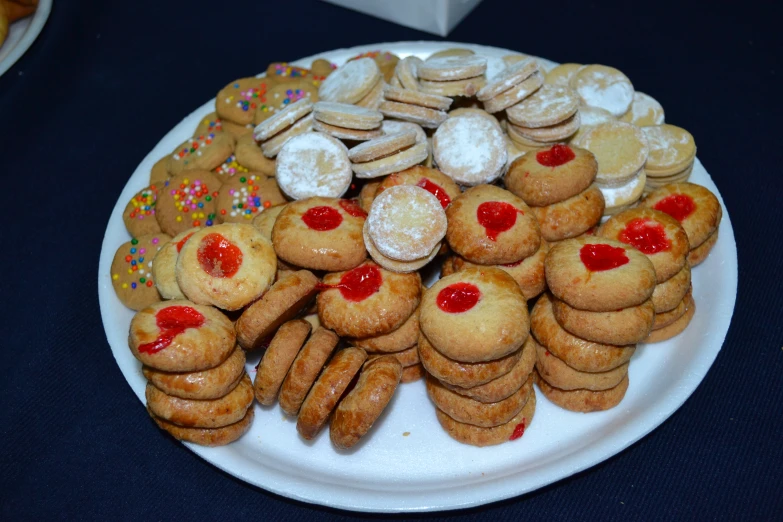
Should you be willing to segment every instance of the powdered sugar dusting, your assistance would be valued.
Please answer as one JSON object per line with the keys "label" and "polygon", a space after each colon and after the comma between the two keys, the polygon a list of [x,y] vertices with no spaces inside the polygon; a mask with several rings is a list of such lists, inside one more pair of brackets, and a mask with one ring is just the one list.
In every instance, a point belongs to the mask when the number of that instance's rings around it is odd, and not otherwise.
{"label": "powdered sugar dusting", "polygon": [[636,91],[633,96],[633,101],[630,110],[630,123],[638,124],[649,124],[660,125],[664,123],[665,116],[662,105],[656,100],[650,96],[642,92]]}
{"label": "powdered sugar dusting", "polygon": [[302,199],[315,196],[330,197],[340,197],[348,190],[352,177],[350,163],[345,146],[337,140],[325,134],[313,132],[306,132],[287,141],[278,155],[276,163],[276,177],[278,184],[283,192],[294,199]]}
{"label": "powdered sugar dusting", "polygon": [[351,61],[340,67],[331,74],[324,80],[319,89],[319,99],[327,101],[354,103],[364,96],[380,77],[380,72],[374,60],[370,58],[363,58]]}
{"label": "powdered sugar dusting", "polygon": [[694,146],[692,136],[686,131],[677,127],[669,125],[655,126],[642,127],[642,130],[647,138],[649,149],[648,162],[656,167],[663,168],[668,167],[687,160],[692,156]]}
{"label": "powdered sugar dusting", "polygon": [[266,120],[254,128],[254,138],[258,141],[262,141],[268,139],[291,125],[298,120],[312,111],[313,104],[309,98],[302,98]]}
{"label": "powdered sugar dusting", "polygon": [[467,185],[475,185],[492,181],[500,175],[506,163],[507,155],[504,136],[498,128],[484,117],[467,114],[461,117],[449,119],[440,126],[433,137],[433,147],[434,159],[443,172],[459,183]]}
{"label": "powdered sugar dusting", "polygon": [[427,138],[426,134],[421,126],[415,123],[384,119],[381,126],[382,131],[386,134],[394,134],[412,129],[416,134],[416,143],[422,143],[427,141]]}
{"label": "powdered sugar dusting", "polygon": [[[538,64],[533,58],[527,58],[502,69],[491,76],[489,68],[486,75],[488,82],[477,94],[477,98],[483,102],[510,89],[524,80],[538,70]],[[503,64],[503,59],[496,59]]]}
{"label": "powdered sugar dusting", "polygon": [[585,104],[606,109],[615,116],[619,117],[628,111],[633,101],[634,89],[629,79],[619,70],[604,66],[596,65],[590,65],[580,70],[572,80],[571,84],[582,99]]}
{"label": "powdered sugar dusting", "polygon": [[418,66],[418,76],[423,79],[439,81],[464,79],[484,74],[487,69],[487,58],[477,55],[468,55],[466,56],[450,56],[435,58],[424,62]]}
{"label": "powdered sugar dusting", "polygon": [[567,119],[577,111],[579,103],[575,92],[567,87],[544,84],[534,93],[516,105],[507,109],[507,115],[512,122],[518,125],[528,127],[540,127],[553,125]]}
{"label": "powdered sugar dusting", "polygon": [[636,191],[641,192],[641,186],[644,186],[645,178],[641,170],[637,175],[625,184],[615,187],[599,187],[604,197],[606,207],[612,207],[617,205],[630,203],[629,198],[631,198]]}

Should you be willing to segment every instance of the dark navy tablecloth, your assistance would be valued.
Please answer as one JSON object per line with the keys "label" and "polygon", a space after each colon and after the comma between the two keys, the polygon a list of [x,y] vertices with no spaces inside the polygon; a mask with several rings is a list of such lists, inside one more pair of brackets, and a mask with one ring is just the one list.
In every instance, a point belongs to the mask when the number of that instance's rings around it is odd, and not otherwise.
{"label": "dark navy tablecloth", "polygon": [[[56,0],[49,21],[35,45],[0,80],[0,171],[5,197],[0,286],[3,295],[0,394],[0,519],[177,519],[339,520],[363,516],[294,502],[246,484],[211,466],[171,438],[158,434],[117,367],[101,326],[96,288],[98,258],[105,225],[119,193],[136,166],[166,132],[230,80],[262,72],[270,61],[290,60],[331,49],[385,41],[438,38],[314,0],[208,2]],[[625,71],[638,89],[652,94],[665,106],[667,120],[687,128],[696,137],[700,158],[721,190],[733,222],[739,253],[739,287],[736,308],[725,344],[707,377],[683,407],[653,433],[602,464],[530,494],[480,508],[434,515],[505,520],[632,520],[783,519],[783,315],[781,311],[783,238],[780,206],[783,69],[778,13],[767,3],[627,2],[609,7],[585,0],[570,3],[486,0],[450,34],[449,39],[510,48],[560,61],[609,64]]]}

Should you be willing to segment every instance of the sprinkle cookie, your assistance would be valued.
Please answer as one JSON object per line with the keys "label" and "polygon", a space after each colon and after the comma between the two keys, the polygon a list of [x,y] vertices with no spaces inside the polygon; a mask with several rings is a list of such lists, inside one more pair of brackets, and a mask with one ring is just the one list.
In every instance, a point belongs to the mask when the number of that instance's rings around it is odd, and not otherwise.
{"label": "sprinkle cookie", "polygon": [[156,205],[156,217],[163,231],[172,237],[193,227],[210,226],[216,222],[216,200],[221,182],[213,173],[206,171],[194,170],[185,172],[171,178],[167,185],[159,189]]}
{"label": "sprinkle cookie", "polygon": [[161,296],[156,288],[152,268],[155,254],[172,238],[165,234],[151,234],[132,239],[119,247],[114,256],[110,270],[112,285],[119,300],[126,306],[134,310],[140,310],[161,300]]}
{"label": "sprinkle cookie", "polygon": [[237,177],[223,184],[219,190],[216,202],[216,216],[218,221],[224,223],[248,223],[256,217],[258,213],[267,208],[285,203],[286,201],[274,179],[259,175],[249,173]]}

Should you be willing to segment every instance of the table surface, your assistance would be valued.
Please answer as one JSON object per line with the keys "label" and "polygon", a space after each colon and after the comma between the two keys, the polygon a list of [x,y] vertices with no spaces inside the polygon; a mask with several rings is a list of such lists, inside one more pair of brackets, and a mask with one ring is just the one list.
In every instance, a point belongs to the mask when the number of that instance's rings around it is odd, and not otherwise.
{"label": "table surface", "polygon": [[[186,518],[349,519],[364,516],[294,502],[248,485],[225,474],[157,430],[122,377],[101,328],[95,280],[104,227],[120,191],[138,163],[169,129],[234,78],[263,72],[269,62],[293,59],[326,50],[385,41],[439,38],[314,0],[237,2],[55,1],[48,25],[26,55],[0,79],[0,175],[6,187],[9,223],[3,230],[2,290],[5,295],[0,390],[0,518],[8,520],[39,518]],[[783,507],[779,486],[783,480],[783,338],[782,289],[783,223],[776,190],[780,188],[780,136],[783,44],[772,7],[757,5],[699,7],[681,1],[607,8],[584,1],[554,7],[547,3],[486,0],[449,35],[448,39],[516,49],[562,62],[605,63],[625,71],[637,89],[654,95],[666,109],[667,121],[687,128],[696,138],[700,158],[721,190],[732,218],[739,251],[739,288],[735,313],[723,348],[703,383],[677,413],[647,437],[602,464],[527,495],[478,508],[434,515],[517,520],[532,513],[547,520],[718,519],[780,519]]]}

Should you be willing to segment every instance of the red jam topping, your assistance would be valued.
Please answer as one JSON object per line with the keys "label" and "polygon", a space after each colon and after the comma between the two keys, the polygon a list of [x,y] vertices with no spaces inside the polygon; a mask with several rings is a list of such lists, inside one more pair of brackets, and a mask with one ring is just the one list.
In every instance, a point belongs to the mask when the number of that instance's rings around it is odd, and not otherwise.
{"label": "red jam topping", "polygon": [[[358,204],[355,200],[341,199],[339,202],[340,207],[347,213],[353,217],[366,218],[367,214]],[[328,206],[323,208],[329,208]]]}
{"label": "red jam topping", "polygon": [[449,285],[442,289],[438,294],[436,300],[438,307],[443,311],[447,313],[460,313],[468,311],[476,305],[480,299],[481,293],[478,287],[470,283],[460,282]]}
{"label": "red jam topping", "polygon": [[477,209],[477,217],[479,224],[485,228],[487,237],[493,241],[496,241],[499,234],[512,228],[516,222],[517,217],[517,213],[524,214],[524,212],[505,202],[495,201],[481,203]]}
{"label": "red jam topping", "polygon": [[327,231],[335,229],[342,223],[343,218],[339,211],[330,206],[318,206],[308,209],[302,216],[302,221],[310,228],[317,231]]}
{"label": "red jam topping", "polygon": [[197,255],[198,260],[203,270],[211,276],[219,278],[229,278],[235,275],[242,263],[243,257],[241,249],[219,233],[209,233],[201,241]]}
{"label": "red jam topping", "polygon": [[189,306],[171,306],[159,310],[156,314],[156,323],[160,331],[158,336],[153,342],[142,344],[138,347],[138,352],[153,354],[158,352],[168,347],[176,336],[182,333],[189,328],[197,328],[203,325],[205,321],[205,317],[200,312]]}
{"label": "red jam topping", "polygon": [[519,266],[525,259],[521,259],[521,260],[511,263],[500,265],[504,267],[513,268]]}
{"label": "red jam topping", "polygon": [[664,198],[655,204],[653,208],[666,213],[681,222],[691,215],[696,210],[696,204],[691,196],[684,194],[673,194]]}
{"label": "red jam topping", "polygon": [[194,232],[187,235],[178,242],[176,246],[178,254],[180,252],[184,245],[187,241],[194,233]]}
{"label": "red jam topping", "polygon": [[320,290],[339,289],[342,295],[346,300],[354,302],[360,302],[368,298],[380,290],[383,280],[380,269],[376,266],[372,265],[363,265],[347,272],[343,275],[338,284],[332,285],[319,283],[317,287]]}
{"label": "red jam topping", "polygon": [[518,439],[524,435],[525,429],[525,424],[524,419],[522,423],[517,424],[512,434],[509,438],[510,442],[511,441]]}
{"label": "red jam topping", "polygon": [[424,189],[429,192],[433,194],[439,201],[441,205],[444,209],[451,203],[451,199],[442,187],[434,183],[427,178],[423,178],[415,185]]}
{"label": "red jam topping", "polygon": [[645,254],[649,255],[668,250],[671,248],[671,243],[666,234],[663,225],[649,218],[635,218],[629,222],[626,226],[620,233],[619,240],[633,246]]}
{"label": "red jam topping", "polygon": [[575,154],[571,148],[566,145],[556,144],[550,149],[538,152],[536,155],[536,159],[541,165],[549,167],[555,167],[563,165],[569,162],[575,158]]}
{"label": "red jam topping", "polygon": [[580,250],[580,258],[587,269],[595,272],[613,269],[628,263],[629,259],[626,254],[624,249],[620,247],[616,247],[606,244],[586,244]]}

